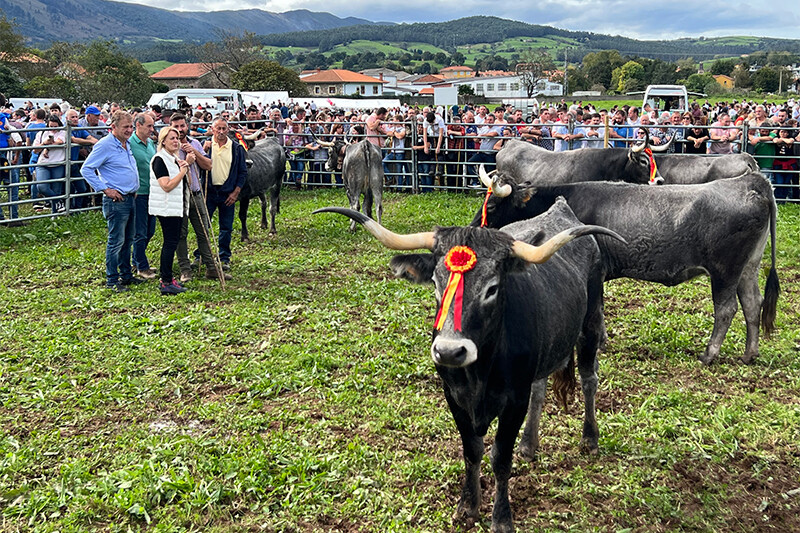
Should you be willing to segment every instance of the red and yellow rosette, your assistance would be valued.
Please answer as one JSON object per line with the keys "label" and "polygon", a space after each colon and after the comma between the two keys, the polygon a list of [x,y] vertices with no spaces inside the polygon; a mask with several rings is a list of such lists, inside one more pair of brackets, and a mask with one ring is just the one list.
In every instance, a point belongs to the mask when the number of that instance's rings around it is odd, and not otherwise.
{"label": "red and yellow rosette", "polygon": [[487,191],[483,205],[482,209],[481,220],[481,227],[486,227],[487,223],[487,207],[489,199],[493,191],[491,185],[489,185]]}
{"label": "red and yellow rosette", "polygon": [[441,330],[448,315],[451,303],[454,307],[454,331],[461,331],[461,321],[463,298],[463,274],[473,268],[478,260],[474,251],[466,246],[455,246],[449,250],[445,258],[445,265],[450,274],[446,288],[444,292],[441,305],[435,320],[434,326],[437,330]]}
{"label": "red and yellow rosette", "polygon": [[644,153],[648,156],[649,160],[650,172],[649,178],[650,184],[653,184],[655,181],[657,170],[656,162],[652,151],[650,147],[645,147]]}

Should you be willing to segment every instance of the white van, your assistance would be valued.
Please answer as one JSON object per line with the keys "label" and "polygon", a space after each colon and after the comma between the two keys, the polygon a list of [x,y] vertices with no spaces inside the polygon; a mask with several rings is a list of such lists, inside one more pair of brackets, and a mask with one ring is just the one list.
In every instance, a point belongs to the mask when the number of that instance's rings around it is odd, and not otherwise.
{"label": "white van", "polygon": [[671,112],[678,111],[682,113],[688,110],[689,101],[686,87],[682,85],[649,85],[644,92],[642,107],[643,109],[647,103],[658,113],[666,111]]}
{"label": "white van", "polygon": [[164,94],[157,103],[163,109],[180,109],[189,106],[193,109],[198,109],[199,106],[210,111],[215,114],[225,111],[236,112],[243,108],[243,101],[240,91],[233,89],[173,89]]}

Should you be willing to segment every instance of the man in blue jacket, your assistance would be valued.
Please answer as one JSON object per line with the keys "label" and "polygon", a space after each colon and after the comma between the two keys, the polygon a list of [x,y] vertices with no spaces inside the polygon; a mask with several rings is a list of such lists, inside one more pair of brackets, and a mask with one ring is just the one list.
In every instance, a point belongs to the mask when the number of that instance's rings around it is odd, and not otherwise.
{"label": "man in blue jacket", "polygon": [[219,250],[219,256],[225,271],[230,269],[231,252],[230,247],[235,209],[235,204],[244,185],[247,177],[247,171],[244,148],[239,144],[234,142],[228,137],[229,129],[227,121],[219,117],[212,124],[212,140],[206,142],[205,149],[212,161],[212,166],[205,184],[207,209],[209,218],[213,220],[214,212],[219,208],[219,232],[218,236]]}

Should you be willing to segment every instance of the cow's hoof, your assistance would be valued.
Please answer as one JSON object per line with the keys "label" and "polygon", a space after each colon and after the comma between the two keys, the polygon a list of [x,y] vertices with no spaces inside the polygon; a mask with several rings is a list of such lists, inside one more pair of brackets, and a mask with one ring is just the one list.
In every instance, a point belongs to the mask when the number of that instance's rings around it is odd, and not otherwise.
{"label": "cow's hoof", "polygon": [[518,455],[524,460],[531,463],[537,461],[538,457],[538,451],[536,447],[529,445],[521,443],[518,448]]}
{"label": "cow's hoof", "polygon": [[249,243],[251,242],[249,238],[250,237],[242,237],[241,242],[244,243]]}
{"label": "cow's hoof", "polygon": [[277,236],[277,231],[270,231],[268,234],[269,237],[273,237]]}
{"label": "cow's hoof", "polygon": [[711,354],[709,354],[709,350],[707,348],[702,355],[698,357],[699,361],[704,364],[704,365],[709,366],[713,363],[716,358],[716,356]]}
{"label": "cow's hoof", "polygon": [[580,452],[587,455],[595,456],[599,454],[599,447],[597,442],[592,442],[586,439],[582,439],[579,446]]}
{"label": "cow's hoof", "polygon": [[745,354],[740,358],[741,362],[747,365],[749,365],[753,363],[758,356],[759,355],[757,352],[753,354]]}
{"label": "cow's hoof", "polygon": [[492,523],[491,529],[491,533],[514,533],[515,529],[512,523],[508,522],[509,523]]}

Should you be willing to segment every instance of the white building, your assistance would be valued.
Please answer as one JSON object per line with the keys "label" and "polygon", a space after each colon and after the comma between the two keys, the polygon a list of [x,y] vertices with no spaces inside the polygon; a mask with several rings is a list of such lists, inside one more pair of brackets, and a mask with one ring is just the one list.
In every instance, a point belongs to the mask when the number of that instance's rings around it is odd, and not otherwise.
{"label": "white building", "polygon": [[[519,76],[512,75],[504,76],[489,76],[447,80],[450,84],[457,86],[466,85],[470,86],[475,94],[498,100],[514,98],[528,98],[528,93]],[[532,96],[563,96],[563,84],[552,82],[545,78],[541,78],[537,83],[536,89]]]}

